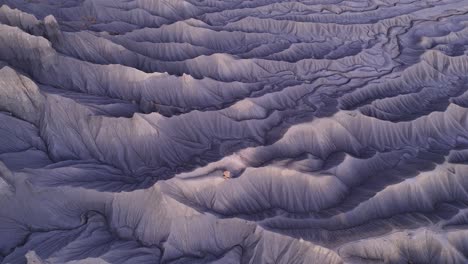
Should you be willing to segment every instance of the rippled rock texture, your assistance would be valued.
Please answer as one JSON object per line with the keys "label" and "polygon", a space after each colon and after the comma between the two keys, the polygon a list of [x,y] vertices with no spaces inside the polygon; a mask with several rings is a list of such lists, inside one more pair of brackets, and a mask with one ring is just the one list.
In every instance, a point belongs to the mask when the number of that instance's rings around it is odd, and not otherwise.
{"label": "rippled rock texture", "polygon": [[321,0],[299,1],[259,0],[0,0],[0,263],[84,264],[103,263],[216,263],[223,264],[246,263],[468,263],[468,0]]}

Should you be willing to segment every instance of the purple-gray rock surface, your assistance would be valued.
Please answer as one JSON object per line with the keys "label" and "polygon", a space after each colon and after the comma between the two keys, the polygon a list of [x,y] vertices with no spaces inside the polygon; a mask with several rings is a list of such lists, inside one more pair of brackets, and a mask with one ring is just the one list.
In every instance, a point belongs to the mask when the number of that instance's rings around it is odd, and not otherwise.
{"label": "purple-gray rock surface", "polygon": [[301,1],[253,0],[0,0],[0,263],[74,264],[205,263],[231,264],[368,263],[468,263],[468,0],[307,0]]}

